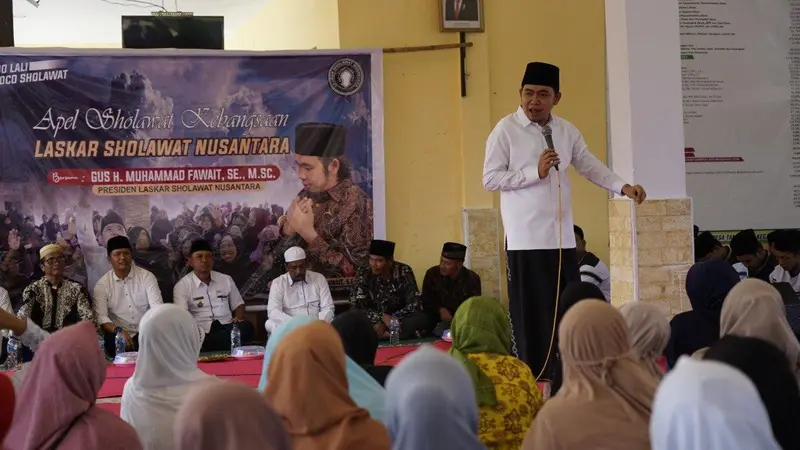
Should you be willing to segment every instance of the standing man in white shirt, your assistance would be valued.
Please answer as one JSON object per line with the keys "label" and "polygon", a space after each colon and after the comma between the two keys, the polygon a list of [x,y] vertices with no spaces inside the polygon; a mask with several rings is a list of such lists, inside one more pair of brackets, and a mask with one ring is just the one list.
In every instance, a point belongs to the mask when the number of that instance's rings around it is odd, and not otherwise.
{"label": "standing man in white shirt", "polygon": [[191,244],[189,260],[189,265],[193,268],[193,272],[186,275],[174,286],[173,303],[184,307],[192,314],[199,326],[206,334],[201,351],[225,351],[231,349],[230,335],[234,325],[240,329],[242,344],[251,340],[254,330],[252,324],[244,319],[245,304],[236,285],[230,276],[212,270],[214,260],[211,245],[203,239],[198,239]]}
{"label": "standing man in white shirt", "polygon": [[[642,186],[627,184],[590,153],[582,136],[573,124],[550,113],[561,98],[559,68],[548,63],[534,62],[527,65],[520,87],[520,105],[515,112],[501,119],[487,139],[483,178],[483,186],[490,191],[501,191],[501,214],[506,235],[509,307],[514,334],[514,344],[518,357],[527,363],[535,375],[550,375],[545,369],[553,354],[554,325],[557,297],[568,283],[579,279],[570,192],[570,183],[566,173],[567,166],[572,164],[577,172],[595,184],[615,194],[622,194],[640,203],[646,195]],[[547,143],[547,134],[552,136],[552,146]]]}
{"label": "standing man in white shirt", "polygon": [[97,322],[104,333],[106,351],[111,357],[115,356],[115,346],[116,328],[121,328],[127,350],[138,351],[138,326],[144,314],[151,308],[164,303],[161,294],[156,277],[150,272],[133,264],[132,259],[132,245],[126,236],[115,236],[108,240],[106,245],[108,256],[112,269],[99,279],[93,290],[94,303],[93,307]]}
{"label": "standing man in white shirt", "polygon": [[271,333],[275,331],[279,325],[295,316],[314,316],[329,323],[333,321],[335,308],[327,280],[322,274],[307,269],[306,254],[302,248],[295,246],[284,251],[287,272],[273,280],[270,288],[267,308],[268,318],[265,325],[267,332]]}

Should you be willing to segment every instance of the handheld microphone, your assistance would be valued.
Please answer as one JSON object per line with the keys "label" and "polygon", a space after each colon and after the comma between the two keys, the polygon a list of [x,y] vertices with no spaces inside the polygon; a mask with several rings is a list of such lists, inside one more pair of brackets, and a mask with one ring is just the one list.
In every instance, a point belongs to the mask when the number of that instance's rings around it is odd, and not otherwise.
{"label": "handheld microphone", "polygon": [[[552,136],[552,130],[550,126],[546,125],[542,128],[542,132],[546,141],[546,143],[549,149],[555,149],[554,146]],[[558,164],[557,164],[553,167],[558,171],[559,169]]]}

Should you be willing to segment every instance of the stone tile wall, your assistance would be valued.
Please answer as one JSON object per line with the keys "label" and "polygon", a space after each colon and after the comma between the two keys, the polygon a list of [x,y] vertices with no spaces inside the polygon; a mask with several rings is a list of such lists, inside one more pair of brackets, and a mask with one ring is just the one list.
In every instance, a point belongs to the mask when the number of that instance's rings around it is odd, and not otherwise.
{"label": "stone tile wall", "polygon": [[464,264],[481,277],[482,294],[500,299],[501,293],[501,284],[505,278],[501,276],[501,268],[500,259],[502,254],[499,245],[499,211],[493,208],[469,208],[463,210],[462,217],[465,244],[468,248],[467,259]]}
{"label": "stone tile wall", "polygon": [[685,272],[693,262],[693,232],[692,205],[690,197],[680,199],[648,200],[639,206],[626,199],[610,199],[609,204],[610,254],[610,268],[612,280],[612,302],[617,306],[634,300],[647,301],[658,306],[669,316],[690,308],[684,289]]}

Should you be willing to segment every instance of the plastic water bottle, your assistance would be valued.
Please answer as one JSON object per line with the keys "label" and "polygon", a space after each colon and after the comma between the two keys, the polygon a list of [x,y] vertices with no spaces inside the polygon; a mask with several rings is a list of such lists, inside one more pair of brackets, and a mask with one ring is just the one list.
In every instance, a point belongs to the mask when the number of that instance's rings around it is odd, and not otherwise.
{"label": "plastic water bottle", "polygon": [[126,352],[126,342],[121,328],[116,328],[115,347],[115,353],[118,355]]}
{"label": "plastic water bottle", "polygon": [[99,342],[99,346],[102,352],[104,357],[106,357],[105,343],[105,339],[103,335],[99,335],[98,338]]}
{"label": "plastic water bottle", "polygon": [[241,347],[241,333],[237,325],[235,323],[232,328],[230,337],[231,345],[231,354],[235,348]]}
{"label": "plastic water bottle", "polygon": [[16,370],[19,360],[19,354],[21,345],[11,331],[8,336],[7,349],[7,353],[6,366],[8,370]]}
{"label": "plastic water bottle", "polygon": [[395,345],[399,344],[400,338],[400,323],[396,316],[392,316],[389,326],[389,341],[390,345]]}

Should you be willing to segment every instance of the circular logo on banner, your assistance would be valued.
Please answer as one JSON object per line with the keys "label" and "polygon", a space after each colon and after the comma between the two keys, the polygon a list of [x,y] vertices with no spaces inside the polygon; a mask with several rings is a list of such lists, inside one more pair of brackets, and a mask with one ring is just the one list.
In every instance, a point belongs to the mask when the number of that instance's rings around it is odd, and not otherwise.
{"label": "circular logo on banner", "polygon": [[330,88],[339,95],[346,96],[352,95],[359,91],[363,85],[364,81],[364,74],[361,65],[356,61],[350,58],[343,58],[336,61],[330,68],[328,74],[328,80]]}

